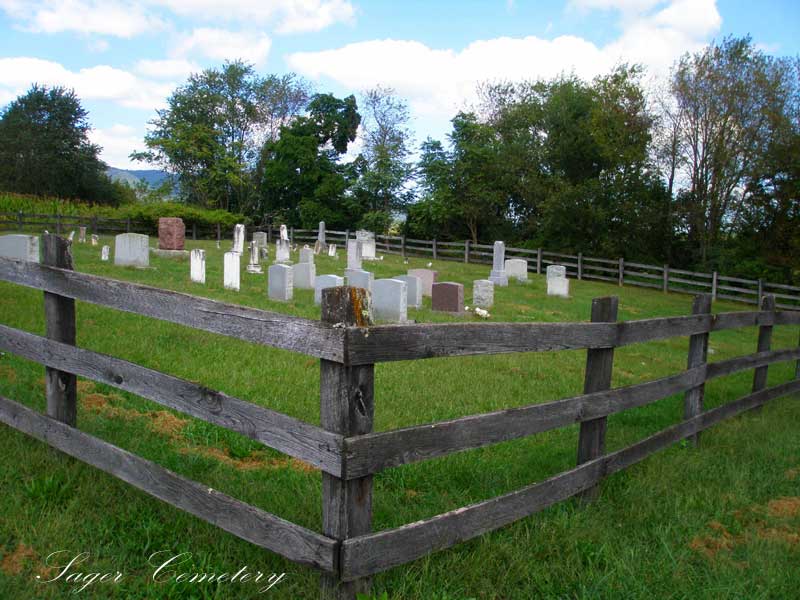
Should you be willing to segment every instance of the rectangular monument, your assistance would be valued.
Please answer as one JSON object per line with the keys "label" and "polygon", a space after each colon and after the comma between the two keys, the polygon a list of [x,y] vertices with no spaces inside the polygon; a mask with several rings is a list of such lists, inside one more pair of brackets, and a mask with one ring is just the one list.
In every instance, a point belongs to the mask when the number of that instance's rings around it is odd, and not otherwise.
{"label": "rectangular monument", "polygon": [[375,237],[374,233],[364,230],[358,230],[356,233],[356,240],[361,242],[362,248],[362,259],[367,260],[376,260],[376,252]]}
{"label": "rectangular monument", "polygon": [[410,269],[407,274],[418,277],[421,281],[422,287],[422,295],[430,297],[432,294],[432,287],[438,276],[438,272],[428,269]]}
{"label": "rectangular monument", "polygon": [[192,249],[190,255],[190,275],[191,281],[203,284],[205,284],[206,275],[205,254],[205,250],[201,249]]}
{"label": "rectangular monument", "polygon": [[32,262],[39,262],[39,237],[21,234],[11,234],[0,236],[0,257]]}
{"label": "rectangular monument", "polygon": [[294,286],[293,279],[293,267],[283,264],[272,264],[268,270],[268,298],[280,301],[288,301],[292,299]]}
{"label": "rectangular monument", "polygon": [[432,310],[437,311],[453,313],[463,313],[464,309],[464,293],[462,284],[453,282],[442,282],[433,284],[432,295]]}
{"label": "rectangular monument", "polygon": [[331,287],[338,287],[344,285],[344,278],[333,274],[325,274],[325,275],[316,276],[314,290],[315,288],[314,298],[315,304],[320,305],[321,303],[321,298],[322,290]]}
{"label": "rectangular monument", "polygon": [[101,261],[107,261],[109,260],[110,250],[110,246],[106,245],[104,245],[101,250]]}
{"label": "rectangular monument", "polygon": [[347,269],[362,269],[362,245],[361,241],[352,239],[347,241]]}
{"label": "rectangular monument", "polygon": [[259,231],[252,233],[252,241],[256,243],[259,248],[264,248],[268,247],[268,237],[266,232]]}
{"label": "rectangular monument", "polygon": [[527,260],[514,258],[516,259],[509,259],[505,260],[505,269],[507,277],[515,279],[520,282],[526,282],[528,279],[528,267]]}
{"label": "rectangular monument", "polygon": [[184,250],[185,244],[185,226],[182,218],[159,218],[158,229],[158,248],[162,250]]}
{"label": "rectangular monument", "polygon": [[314,289],[316,277],[316,265],[312,262],[300,262],[292,266],[293,272],[293,286],[298,289]]}
{"label": "rectangular monument", "polygon": [[373,282],[372,301],[372,308],[374,319],[379,320],[402,323],[407,321],[407,286],[406,282],[395,279],[378,279]]}
{"label": "rectangular monument", "polygon": [[299,262],[304,263],[314,263],[314,254],[313,249],[306,245],[300,249],[299,254]]}
{"label": "rectangular monument", "polygon": [[370,292],[371,292],[374,280],[374,273],[361,269],[346,269],[344,273],[347,286],[362,288]]}
{"label": "rectangular monument", "polygon": [[547,294],[550,296],[565,297],[569,297],[569,281],[566,277],[566,267],[561,265],[551,265],[547,267]]}
{"label": "rectangular monument", "polygon": [[328,247],[328,256],[333,258],[337,258],[336,244],[329,244]]}
{"label": "rectangular monument", "polygon": [[246,236],[246,232],[244,224],[236,224],[234,228],[233,246],[232,251],[241,254],[243,253]]}
{"label": "rectangular monument", "polygon": [[473,305],[484,309],[493,307],[494,293],[494,283],[489,280],[475,280],[473,283]]}
{"label": "rectangular monument", "polygon": [[414,308],[420,308],[422,304],[422,281],[419,277],[412,275],[399,275],[392,278],[405,282],[407,286],[407,307]]}
{"label": "rectangular monument", "polygon": [[87,227],[83,226],[82,226],[80,227],[79,228],[79,243],[86,243],[86,237]]}
{"label": "rectangular monument", "polygon": [[120,266],[132,266],[142,268],[149,266],[149,236],[143,234],[133,233],[125,233],[115,236],[114,260],[114,264]]}
{"label": "rectangular monument", "polygon": [[232,251],[224,253],[224,288],[239,291],[240,287],[240,253]]}
{"label": "rectangular monument", "polygon": [[262,274],[262,269],[259,263],[260,249],[255,241],[251,241],[249,245],[249,263],[246,269],[248,273],[255,274]]}
{"label": "rectangular monument", "polygon": [[276,240],[276,254],[275,263],[286,263],[290,262],[290,245],[288,240],[278,239],[280,240]]}

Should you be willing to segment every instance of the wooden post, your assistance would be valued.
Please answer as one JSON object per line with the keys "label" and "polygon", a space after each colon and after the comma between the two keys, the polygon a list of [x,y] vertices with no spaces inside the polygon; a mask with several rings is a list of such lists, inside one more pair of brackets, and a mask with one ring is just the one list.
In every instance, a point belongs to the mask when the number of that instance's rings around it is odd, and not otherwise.
{"label": "wooden post", "polygon": [[624,259],[620,257],[619,261],[618,274],[618,284],[619,286],[623,286],[624,282]]}
{"label": "wooden post", "polygon": [[294,227],[291,227],[290,230],[289,234],[289,238],[290,244],[294,245]]}
{"label": "wooden post", "polygon": [[[72,427],[76,427],[77,405],[77,397],[76,378],[74,374],[46,367],[46,383],[47,415]],[[76,335],[75,300],[44,291],[44,303],[47,338],[66,344],[75,345]],[[72,256],[70,248],[71,242],[54,234],[44,234],[42,238],[43,244],[43,257],[42,264],[69,270],[73,269]]]}
{"label": "wooden post", "polygon": [[718,277],[718,272],[713,270],[712,277],[712,286],[711,293],[712,301],[716,301],[717,297]]}
{"label": "wooden post", "polygon": [[98,234],[97,225],[97,216],[92,216],[91,225],[91,233],[94,234]]}
{"label": "wooden post", "polygon": [[345,233],[345,242],[344,244],[345,252],[347,251],[347,247],[349,240],[349,229],[347,229]]}
{"label": "wooden post", "polygon": [[129,234],[131,230],[131,220],[129,216],[126,220],[126,230]]}
{"label": "wooden post", "polygon": [[582,253],[578,253],[577,258],[577,279],[580,280],[582,279]]}
{"label": "wooden post", "polygon": [[221,241],[221,228],[220,223],[217,223],[216,226],[216,235],[217,243],[220,243]]}
{"label": "wooden post", "polygon": [[[374,407],[374,364],[349,366],[321,358],[320,374],[321,425],[327,430],[346,436],[370,433],[373,427]],[[372,512],[372,476],[346,480],[322,473],[323,533],[339,541],[371,532]],[[362,327],[369,326],[369,294],[363,289],[342,286],[324,289],[322,295],[322,322]],[[324,600],[354,600],[359,593],[368,594],[370,586],[369,577],[343,583],[336,575],[323,574],[321,580],[321,595]]]}
{"label": "wooden post", "polygon": [[56,232],[59,236],[60,235],[62,231],[61,218],[61,214],[57,212],[56,217]]}
{"label": "wooden post", "polygon": [[464,257],[464,261],[465,263],[469,263],[469,252],[470,242],[469,240],[465,240]]}
{"label": "wooden post", "polygon": [[401,254],[403,258],[406,258],[406,239],[404,234],[402,237],[401,235]]}
{"label": "wooden post", "polygon": [[22,232],[23,226],[23,212],[20,210],[17,215],[18,219],[18,230]]}
{"label": "wooden post", "polygon": [[[757,352],[765,352],[771,350],[772,329],[773,315],[766,315],[768,324],[759,326],[757,346]],[[766,365],[755,369],[752,388],[752,392],[756,392],[765,388],[767,384],[768,372],[768,366]],[[775,312],[775,297],[770,294],[763,296],[761,303],[761,310],[767,312]],[[760,411],[760,406],[752,410],[756,411]],[[761,279],[758,283],[761,284]]]}
{"label": "wooden post", "polygon": [[763,302],[764,294],[764,290],[763,279],[759,278],[757,281],[757,295],[758,305],[761,306]]}
{"label": "wooden post", "polygon": [[[584,393],[591,393],[610,389],[613,366],[614,347],[588,350],[584,386]],[[577,465],[581,464],[601,456],[605,453],[605,437],[607,422],[607,416],[581,422],[578,446]],[[592,303],[591,322],[613,322],[617,321],[618,305],[618,297],[602,297],[594,299]],[[599,491],[599,484],[584,491],[580,497],[585,501],[591,501],[597,498]]]}
{"label": "wooden post", "polygon": [[537,250],[536,269],[537,274],[541,274],[542,258],[542,248],[538,248]]}
{"label": "wooden post", "polygon": [[[691,335],[690,338],[687,365],[687,370],[704,365],[707,361],[709,332]],[[703,409],[704,389],[704,382],[699,385],[687,391],[684,397],[684,421],[702,414]],[[712,297],[708,294],[699,294],[694,297],[692,309],[692,315],[710,314],[711,310]],[[686,439],[694,446],[698,446],[700,434],[698,433]]]}
{"label": "wooden post", "polygon": [[663,288],[663,292],[666,293],[668,292],[669,278],[669,266],[668,264],[664,264],[663,269],[663,282],[662,286]]}
{"label": "wooden post", "polygon": [[432,241],[432,256],[435,261],[437,258],[437,241],[435,237]]}
{"label": "wooden post", "polygon": [[270,223],[267,227],[267,241],[269,247],[271,245],[272,231],[272,226]]}
{"label": "wooden post", "polygon": [[192,225],[192,238],[193,240],[197,240],[197,229],[196,222],[193,222]]}

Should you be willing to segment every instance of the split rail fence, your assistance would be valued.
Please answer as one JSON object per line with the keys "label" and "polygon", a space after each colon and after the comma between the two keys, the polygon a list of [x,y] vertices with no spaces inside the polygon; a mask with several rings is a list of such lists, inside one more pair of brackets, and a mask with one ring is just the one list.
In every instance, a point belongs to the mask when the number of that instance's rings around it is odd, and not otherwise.
{"label": "split rail fence", "polygon": [[[44,291],[46,338],[0,324],[0,349],[46,366],[47,415],[0,396],[0,421],[241,538],[322,572],[322,598],[350,598],[369,589],[370,576],[499,528],[575,495],[591,501],[603,479],[684,438],[696,443],[702,430],[773,400],[800,391],[800,348],[771,350],[773,327],[800,324],[800,312],[776,310],[773,296],[765,295],[760,311],[711,314],[711,295],[696,295],[691,315],[618,322],[616,297],[594,299],[590,322],[544,323],[457,323],[372,326],[365,318],[366,291],[342,286],[323,290],[322,321],[298,318],[73,271],[69,243],[56,235],[44,235],[43,264],[0,258],[0,280]],[[138,395],[172,409],[237,432],[322,470],[323,532],[312,531],[174,473],[154,463],[79,430],[76,426],[76,376],[85,377]],[[75,345],[75,304],[78,300],[320,358],[320,427],[179,378]],[[389,431],[373,432],[375,363],[456,356],[587,349],[584,393],[570,398]],[[509,493],[393,529],[372,532],[372,476],[385,469],[525,437],[580,423],[576,468]],[[615,347],[681,336],[690,337],[686,370],[657,380],[611,389]],[[684,393],[683,420],[624,449],[605,452],[605,435],[608,416]],[[709,333],[753,326],[759,327],[754,354],[707,364]],[[704,384],[707,380],[754,368],[751,394],[709,410],[703,407]],[[795,379],[767,388],[768,365],[784,361],[798,361]]]}

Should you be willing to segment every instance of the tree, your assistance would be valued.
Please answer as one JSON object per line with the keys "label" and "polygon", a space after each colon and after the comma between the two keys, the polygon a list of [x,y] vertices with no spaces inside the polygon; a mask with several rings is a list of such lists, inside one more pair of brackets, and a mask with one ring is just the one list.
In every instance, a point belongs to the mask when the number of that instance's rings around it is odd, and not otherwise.
{"label": "tree", "polygon": [[88,115],[74,91],[59,87],[50,88],[34,84],[28,92],[10,103],[0,116],[0,188],[14,192],[77,198],[99,203],[119,204],[129,197],[121,187],[113,183],[105,174],[106,165],[98,158],[100,147],[90,142],[88,136],[90,129]]}
{"label": "tree", "polygon": [[209,69],[190,76],[188,82],[176,90],[168,100],[168,108],[157,111],[157,118],[150,123],[154,127],[145,137],[146,151],[132,154],[132,158],[156,165],[173,174],[180,185],[180,192],[186,201],[204,206],[236,211],[252,211],[255,189],[252,174],[263,140],[273,140],[278,130],[293,119],[307,102],[308,85],[293,75],[259,77],[252,66],[241,61],[225,62],[221,69]]}
{"label": "tree", "polygon": [[330,94],[316,94],[307,106],[308,115],[296,118],[291,124],[282,128],[278,140],[268,140],[263,146],[256,174],[258,193],[257,216],[269,220],[278,216],[290,225],[312,227],[322,220],[332,227],[349,227],[360,215],[357,203],[347,192],[354,178],[354,165],[342,164],[339,159],[347,150],[348,144],[355,139],[360,120],[354,95],[340,100]]}

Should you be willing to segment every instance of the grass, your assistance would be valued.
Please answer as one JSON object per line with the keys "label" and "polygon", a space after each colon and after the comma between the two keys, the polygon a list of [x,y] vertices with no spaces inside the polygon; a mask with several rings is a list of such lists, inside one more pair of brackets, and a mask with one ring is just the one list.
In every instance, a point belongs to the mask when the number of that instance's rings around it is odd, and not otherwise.
{"label": "grass", "polygon": [[[500,530],[373,577],[374,596],[401,599],[653,598],[777,598],[797,595],[800,524],[800,415],[794,398],[786,398],[704,432],[700,449],[677,445],[605,480],[600,500],[586,507],[571,499]],[[59,571],[43,567],[46,556],[59,550],[55,565],[83,551],[91,554],[79,572],[123,572],[119,583],[95,582],[78,594],[88,598],[140,599],[315,598],[318,590],[318,574],[240,540],[6,427],[1,427],[0,450],[0,598],[62,598],[77,584],[67,582],[40,583]],[[106,386],[79,379],[79,428],[193,479],[307,527],[321,530],[321,474],[245,438]],[[318,424],[319,362],[311,358],[78,302],[78,344],[184,378]],[[568,352],[467,357],[381,364],[376,367],[376,431],[568,397],[581,391],[586,352]],[[375,477],[374,528],[381,531],[520,488],[574,466],[578,427],[570,427],[528,438],[385,471]],[[613,294],[619,296],[621,320],[688,314],[692,297],[572,280],[570,300],[546,297],[543,278],[533,275],[530,282],[496,289],[492,320],[526,322],[588,320],[593,297]],[[319,318],[312,291],[297,290],[291,303],[271,302],[266,296],[266,276],[243,273],[240,293],[222,289],[222,253],[213,242],[186,242],[207,250],[207,286],[190,283],[187,261],[152,258],[150,270],[123,269],[99,260],[100,247],[74,245],[76,270],[311,318]],[[684,370],[689,340],[679,338],[618,349],[612,385],[628,385]],[[148,557],[158,551],[192,554],[185,571],[257,571],[287,575],[267,593],[254,584],[153,582]],[[682,398],[677,396],[609,418],[608,448],[617,449],[681,420]],[[44,411],[44,368],[6,353],[0,356],[0,394]],[[43,335],[42,292],[0,282],[0,322]],[[751,328],[711,334],[711,361],[753,353],[758,332]],[[753,373],[744,372],[708,383],[705,404],[712,407],[749,393]],[[469,305],[472,280],[487,276],[488,266],[436,261],[440,279],[464,282]],[[369,266],[377,278],[395,275],[428,262],[388,257]],[[798,341],[797,327],[776,327],[772,348],[795,347]],[[428,298],[424,307],[409,316],[421,322],[459,320],[430,310]],[[770,385],[793,378],[794,364],[770,366]],[[344,271],[343,251],[338,260],[317,257],[318,274]],[[714,312],[748,309],[742,305],[718,302]]]}

